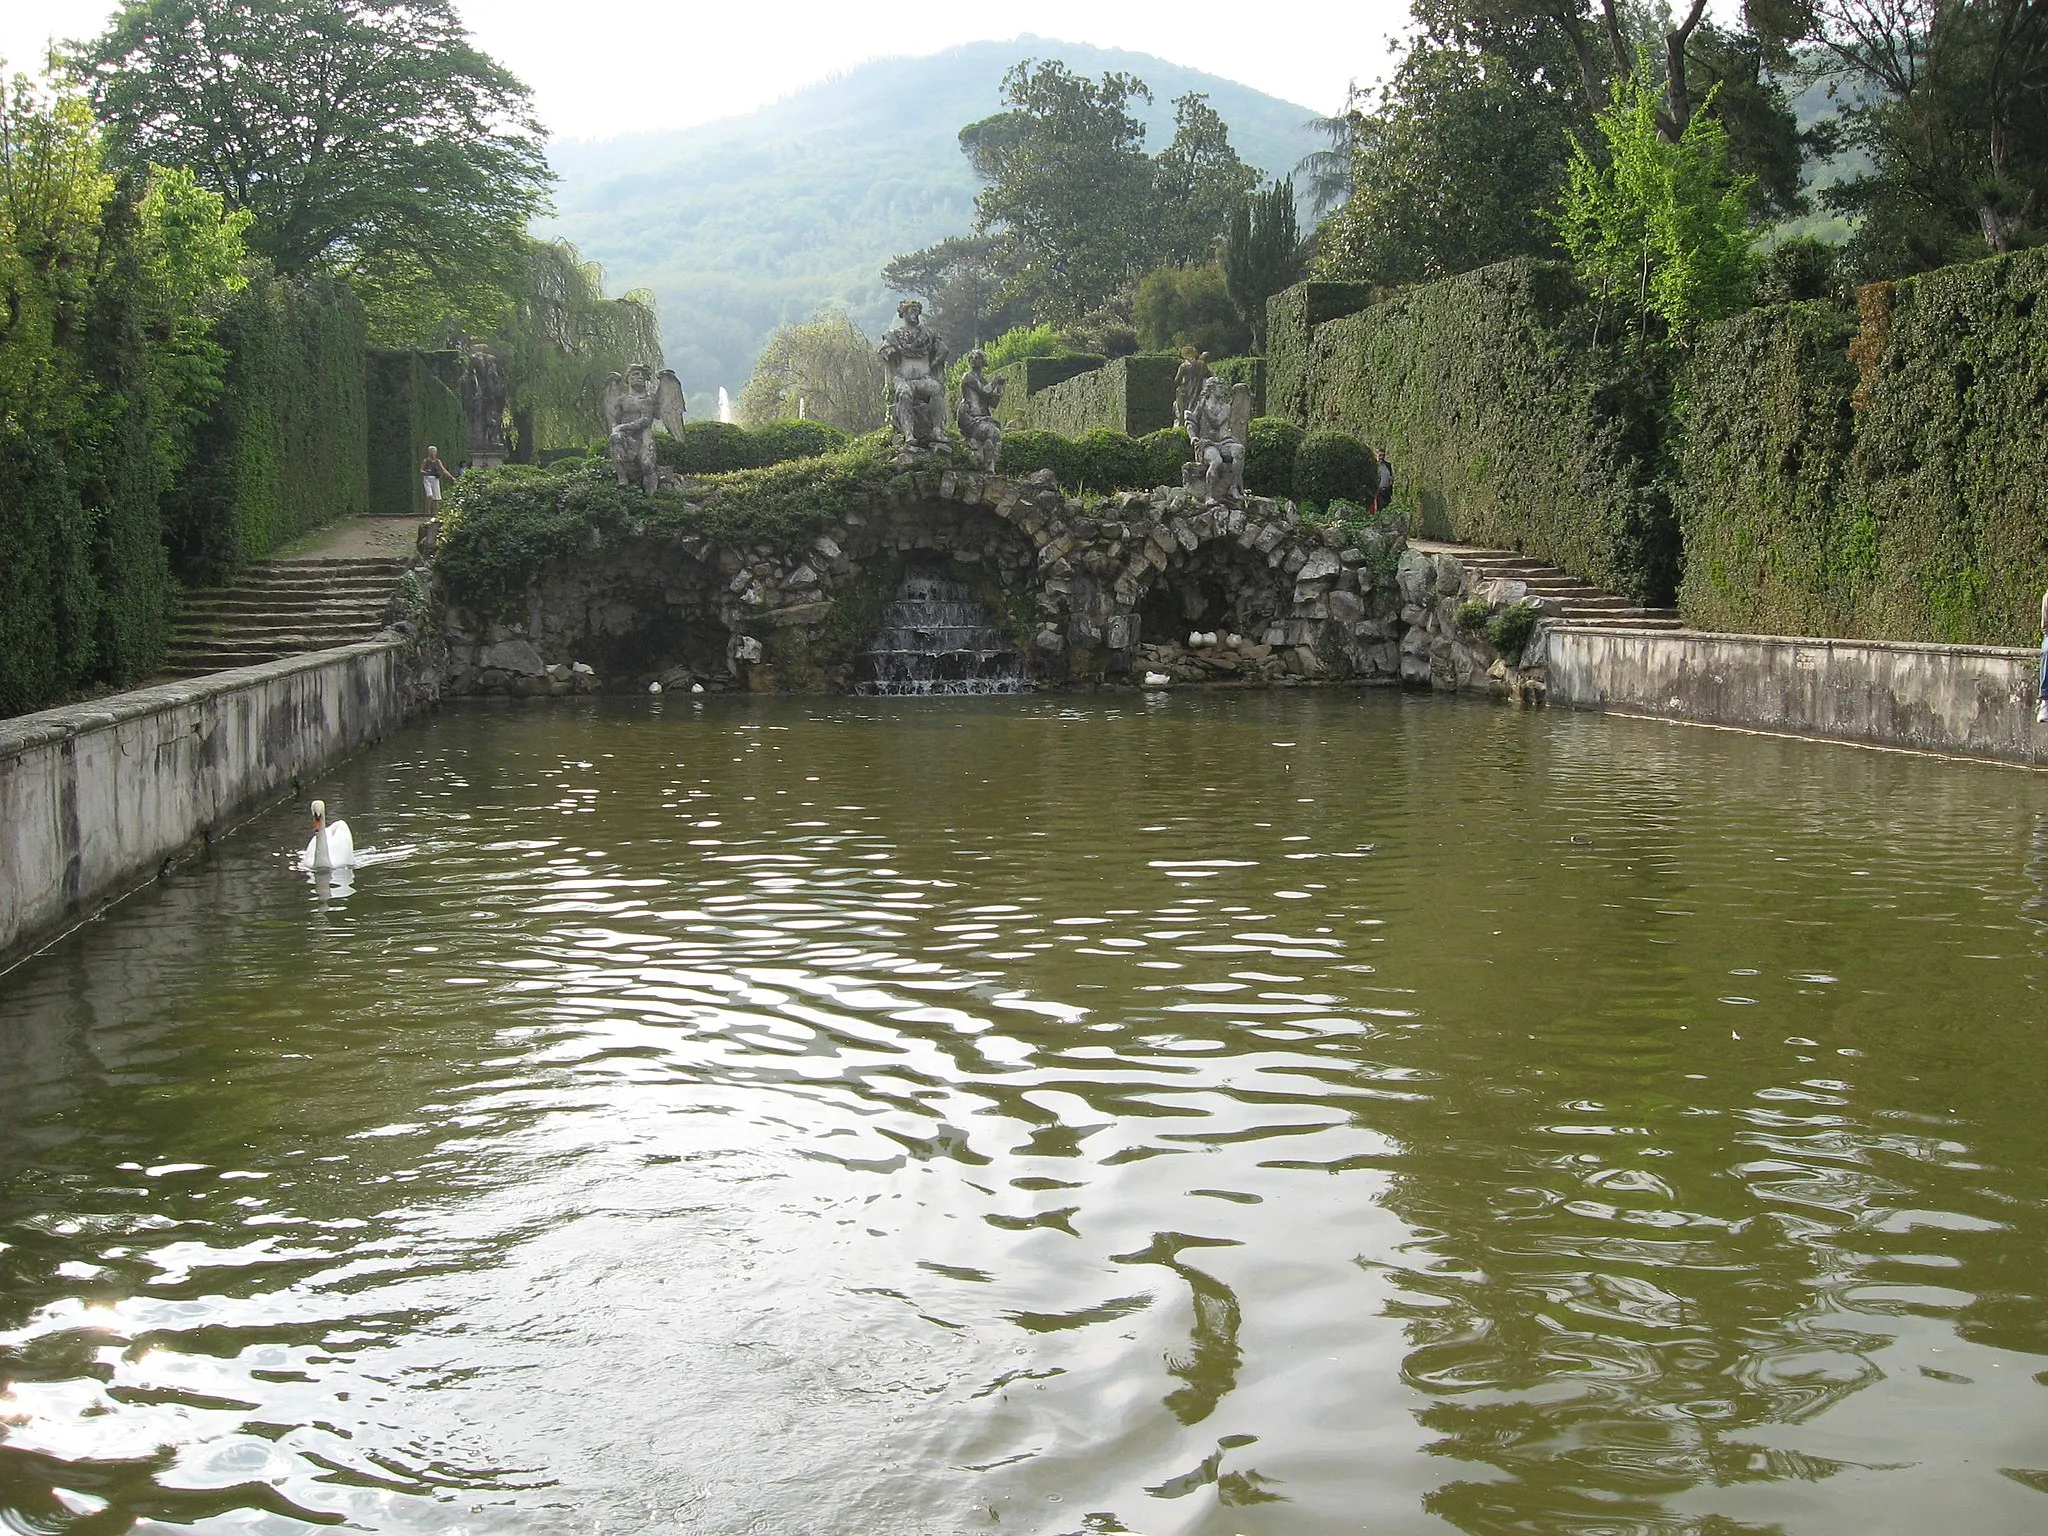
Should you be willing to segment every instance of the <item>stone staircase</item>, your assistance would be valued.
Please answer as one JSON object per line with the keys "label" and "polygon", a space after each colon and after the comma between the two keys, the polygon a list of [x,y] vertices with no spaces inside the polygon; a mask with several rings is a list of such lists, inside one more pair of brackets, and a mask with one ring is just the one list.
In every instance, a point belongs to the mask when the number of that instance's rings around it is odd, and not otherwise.
{"label": "stone staircase", "polygon": [[1481,580],[1506,579],[1526,583],[1530,595],[1554,598],[1563,610],[1559,622],[1566,625],[1588,625],[1650,631],[1679,630],[1685,626],[1674,609],[1640,607],[1619,596],[1602,591],[1540,561],[1511,551],[1487,549],[1411,538],[1410,547],[1426,553],[1453,555]]}
{"label": "stone staircase", "polygon": [[270,561],[248,569],[231,586],[187,592],[173,628],[163,675],[171,678],[192,677],[372,639],[382,628],[387,604],[409,562],[401,558],[313,558]]}

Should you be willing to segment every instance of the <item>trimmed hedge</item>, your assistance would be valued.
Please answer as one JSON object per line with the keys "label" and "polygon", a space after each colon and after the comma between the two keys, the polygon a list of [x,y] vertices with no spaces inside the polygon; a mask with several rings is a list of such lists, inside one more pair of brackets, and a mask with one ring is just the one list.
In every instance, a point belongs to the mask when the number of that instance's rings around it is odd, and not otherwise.
{"label": "trimmed hedge", "polygon": [[1307,434],[1300,442],[1293,466],[1293,495],[1303,502],[1323,506],[1338,500],[1370,504],[1377,493],[1377,462],[1371,449],[1354,437],[1343,432],[1319,431]]}
{"label": "trimmed hedge", "polygon": [[363,366],[367,399],[367,492],[369,508],[378,515],[426,517],[428,510],[419,468],[429,444],[440,449],[442,461],[459,470],[467,453],[468,422],[459,397],[461,358],[456,352],[377,349],[368,352]]}
{"label": "trimmed hedge", "polygon": [[[659,432],[656,437],[657,458],[664,468],[691,475],[717,474],[772,465],[839,452],[852,440],[846,432],[828,423],[805,419],[771,421],[751,430],[732,423],[688,421],[680,441]],[[593,451],[601,456],[605,452],[601,443]]]}
{"label": "trimmed hedge", "polygon": [[1310,400],[1309,341],[1318,326],[1366,308],[1382,291],[1371,283],[1308,281],[1292,286],[1270,297],[1267,303],[1267,326],[1265,399],[1256,409],[1301,422],[1307,419]]}
{"label": "trimmed hedge", "polygon": [[1074,438],[1098,427],[1138,437],[1176,424],[1173,379],[1181,361],[1177,355],[1139,355],[1116,358],[1103,366],[1031,395],[1015,415],[1019,426],[1036,430],[1052,430]]}
{"label": "trimmed hedge", "polygon": [[1222,379],[1226,385],[1232,387],[1241,382],[1250,387],[1252,411],[1254,418],[1267,414],[1268,372],[1266,358],[1248,356],[1212,359],[1210,366],[1213,375]]}
{"label": "trimmed hedge", "polygon": [[[998,421],[1007,428],[1023,426],[1027,401],[1033,396],[1075,377],[1102,368],[1108,360],[1100,354],[1075,353],[1060,357],[1036,357],[1023,359],[991,371],[990,379],[1002,378],[1006,381],[1003,398],[996,412]],[[957,387],[953,396],[957,402]]]}
{"label": "trimmed hedge", "polygon": [[1280,417],[1255,417],[1247,430],[1246,487],[1250,493],[1263,496],[1293,498],[1295,494],[1295,470],[1297,455],[1306,434],[1296,422]]}
{"label": "trimmed hedge", "polygon": [[998,462],[999,473],[1017,479],[1043,469],[1051,469],[1061,487],[1070,493],[1149,489],[1182,485],[1182,468],[1188,460],[1188,441],[1182,430],[1167,428],[1138,437],[1097,429],[1074,439],[1055,432],[1026,429],[1005,433]]}
{"label": "trimmed hedge", "polygon": [[1608,342],[1595,346],[1596,319],[1571,271],[1562,264],[1520,259],[1396,294],[1313,330],[1307,349],[1305,424],[1386,445],[1397,474],[1397,500],[1414,511],[1414,528],[1423,535],[1524,551],[1597,585],[1639,601],[1668,603],[1678,580],[1678,532],[1663,474],[1664,381]]}
{"label": "trimmed hedge", "polygon": [[1688,553],[1679,606],[1689,622],[1718,629],[2024,646],[2038,638],[2040,594],[2048,583],[2048,250],[2034,249],[1860,290],[1858,318],[1823,304],[1786,304],[1706,327],[1683,374],[1677,502]]}
{"label": "trimmed hedge", "polygon": [[364,319],[361,305],[345,285],[328,279],[302,283],[276,278],[255,278],[228,303],[212,334],[228,353],[225,387],[195,435],[192,461],[164,501],[164,530],[173,565],[187,582],[214,583],[306,530],[370,511],[369,470],[364,458],[366,426]]}

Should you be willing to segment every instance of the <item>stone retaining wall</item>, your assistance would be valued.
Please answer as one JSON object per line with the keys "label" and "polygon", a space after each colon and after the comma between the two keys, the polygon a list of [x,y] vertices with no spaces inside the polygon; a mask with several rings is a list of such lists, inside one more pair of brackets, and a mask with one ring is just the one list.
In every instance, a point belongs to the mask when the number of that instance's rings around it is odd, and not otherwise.
{"label": "stone retaining wall", "polygon": [[1544,635],[1537,645],[1550,699],[1560,705],[1631,713],[1688,722],[1806,735],[1841,741],[2048,766],[2048,728],[2035,724],[2038,652],[2019,649],[1616,629],[1576,625]]}
{"label": "stone retaining wall", "polygon": [[10,965],[286,793],[312,793],[312,777],[387,733],[424,699],[425,676],[406,641],[393,638],[368,642],[0,721],[0,968]]}

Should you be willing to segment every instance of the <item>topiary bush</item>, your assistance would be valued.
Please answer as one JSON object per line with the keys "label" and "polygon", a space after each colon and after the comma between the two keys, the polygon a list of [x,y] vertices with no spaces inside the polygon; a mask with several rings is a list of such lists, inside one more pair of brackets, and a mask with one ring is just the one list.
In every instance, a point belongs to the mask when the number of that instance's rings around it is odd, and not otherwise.
{"label": "topiary bush", "polygon": [[1295,498],[1295,471],[1297,454],[1305,435],[1303,429],[1293,421],[1280,417],[1259,417],[1252,420],[1247,431],[1246,489],[1255,495]]}
{"label": "topiary bush", "polygon": [[1123,489],[1149,488],[1149,458],[1139,439],[1109,429],[1097,428],[1083,434],[1073,442],[1076,479],[1072,489],[1102,492]]}
{"label": "topiary bush", "polygon": [[1022,478],[1040,470],[1051,470],[1061,486],[1072,487],[1079,483],[1080,463],[1074,440],[1052,431],[1026,429],[1007,432],[1002,439],[998,461],[999,472],[1012,478]]}
{"label": "topiary bush", "polygon": [[757,451],[749,433],[737,424],[711,421],[687,421],[680,440],[658,432],[655,437],[657,458],[662,467],[682,474],[699,475],[725,473],[757,466]]}
{"label": "topiary bush", "polygon": [[1301,441],[1294,460],[1293,478],[1294,494],[1299,501],[1322,506],[1337,500],[1370,502],[1377,491],[1377,465],[1372,450],[1350,434],[1336,431],[1309,432]]}
{"label": "topiary bush", "polygon": [[1144,456],[1144,468],[1137,488],[1175,487],[1183,484],[1183,468],[1190,462],[1191,450],[1186,431],[1177,427],[1167,427],[1144,435],[1134,440]]}
{"label": "topiary bush", "polygon": [[806,419],[771,421],[749,431],[755,445],[756,461],[751,467],[760,467],[833,453],[843,449],[850,440],[850,433],[825,422]]}

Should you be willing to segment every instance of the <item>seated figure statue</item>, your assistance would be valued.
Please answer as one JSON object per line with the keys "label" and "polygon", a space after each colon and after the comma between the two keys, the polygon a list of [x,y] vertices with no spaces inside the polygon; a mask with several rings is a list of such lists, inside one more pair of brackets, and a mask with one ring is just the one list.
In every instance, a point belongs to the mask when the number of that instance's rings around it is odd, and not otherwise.
{"label": "seated figure statue", "polygon": [[877,349],[888,375],[893,427],[900,446],[907,452],[924,453],[944,443],[945,369],[949,357],[939,332],[923,324],[921,302],[907,299],[898,305],[899,322],[884,333]]}
{"label": "seated figure statue", "polygon": [[1204,500],[1231,504],[1243,498],[1243,478],[1250,413],[1250,389],[1240,382],[1226,397],[1222,378],[1211,375],[1205,379],[1186,421],[1193,459],[1184,469],[1184,486]]}
{"label": "seated figure statue", "polygon": [[969,353],[969,367],[961,383],[956,419],[963,441],[979,458],[985,471],[991,473],[995,471],[1004,429],[994,415],[1008,381],[1000,377],[992,381],[984,375],[987,360],[985,351],[977,346]]}

